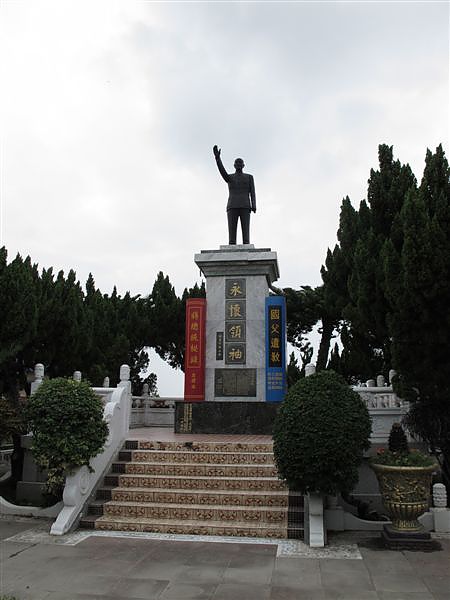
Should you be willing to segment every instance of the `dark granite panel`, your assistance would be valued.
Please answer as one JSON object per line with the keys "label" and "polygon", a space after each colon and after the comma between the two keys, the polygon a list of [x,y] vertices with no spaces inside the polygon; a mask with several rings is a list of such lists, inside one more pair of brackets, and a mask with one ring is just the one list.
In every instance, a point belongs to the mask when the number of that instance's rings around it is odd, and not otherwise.
{"label": "dark granite panel", "polygon": [[246,320],[246,300],[241,300],[225,300],[225,320]]}
{"label": "dark granite panel", "polygon": [[[246,364],[246,343],[225,343],[225,364]],[[240,395],[239,393],[234,395]]]}
{"label": "dark granite panel", "polygon": [[225,279],[225,298],[230,299],[234,299],[239,298],[244,299],[246,296],[246,282],[245,278],[236,278],[232,279]]}
{"label": "dark granite panel", "polygon": [[215,369],[215,397],[255,397],[257,393],[256,386],[256,369],[238,369],[227,368],[223,369]]}
{"label": "dark granite panel", "polygon": [[216,335],[216,360],[220,361],[223,360],[224,356],[224,332],[217,332]]}
{"label": "dark granite panel", "polygon": [[[274,421],[279,408],[279,404],[258,402],[224,402],[218,401],[190,403],[178,400],[175,411],[175,433],[236,434],[271,435]],[[189,431],[187,428],[186,409],[189,413]]]}

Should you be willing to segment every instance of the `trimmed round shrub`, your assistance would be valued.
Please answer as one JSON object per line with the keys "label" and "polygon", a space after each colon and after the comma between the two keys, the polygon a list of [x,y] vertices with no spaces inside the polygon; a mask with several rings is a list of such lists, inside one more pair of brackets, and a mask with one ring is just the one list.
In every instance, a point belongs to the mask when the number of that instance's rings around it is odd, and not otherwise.
{"label": "trimmed round shrub", "polygon": [[274,454],[280,477],[284,479],[291,489],[304,493],[318,493],[334,495],[340,492],[349,493],[358,481],[358,466],[362,460],[364,452],[370,445],[371,422],[367,408],[358,394],[352,390],[341,376],[332,371],[322,371],[314,375],[302,379],[290,388],[277,416],[274,427]]}
{"label": "trimmed round shrub", "polygon": [[60,497],[63,489],[66,475],[84,464],[90,468],[89,462],[103,447],[108,435],[108,427],[103,418],[103,404],[86,381],[77,382],[71,379],[56,378],[44,381],[30,399],[26,411],[29,427],[33,435],[32,449],[34,458],[37,464],[48,472],[46,487],[49,494]]}

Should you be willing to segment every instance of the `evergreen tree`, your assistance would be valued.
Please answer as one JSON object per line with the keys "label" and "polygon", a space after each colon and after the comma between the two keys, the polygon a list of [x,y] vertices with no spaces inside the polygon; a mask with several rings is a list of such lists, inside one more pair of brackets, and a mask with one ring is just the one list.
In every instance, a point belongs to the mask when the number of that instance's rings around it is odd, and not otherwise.
{"label": "evergreen tree", "polygon": [[300,355],[303,367],[299,370],[304,373],[304,366],[310,362],[313,353],[313,349],[307,337],[321,317],[321,292],[319,288],[314,289],[309,286],[302,286],[298,291],[291,288],[284,288],[283,291],[286,301],[287,325],[287,339],[292,345],[300,350]]}
{"label": "evergreen tree", "polygon": [[450,169],[441,145],[434,154],[427,150],[424,174],[419,190],[410,190],[400,214],[404,242],[400,249],[391,239],[386,241],[383,252],[387,296],[390,304],[388,321],[392,342],[393,365],[398,373],[396,386],[401,396],[412,402],[408,423],[411,430],[427,441],[441,463],[445,482],[450,492],[450,385],[448,377],[448,358],[450,350]]}
{"label": "evergreen tree", "polygon": [[416,188],[416,181],[409,166],[393,160],[392,146],[379,145],[379,171],[371,170],[367,195],[368,203],[362,201],[357,212],[352,206],[347,196],[342,203],[338,233],[338,244],[332,252],[328,250],[326,262],[321,272],[324,283],[324,301],[329,313],[333,315],[334,326],[340,334],[343,347],[341,354],[334,352],[333,361],[334,367],[349,380],[364,380],[382,372],[387,373],[391,366],[391,342],[387,319],[389,305],[386,296],[382,256],[385,241],[389,238],[397,248],[402,246],[403,236],[400,224],[400,213],[408,191]]}
{"label": "evergreen tree", "polygon": [[8,265],[6,248],[2,248],[0,254],[0,393],[3,391],[15,397],[17,396],[19,386],[24,386],[26,381],[25,370],[25,357],[28,347],[35,338],[38,320],[38,299],[37,288],[38,274],[36,265],[32,265],[30,257],[23,260],[19,254]]}
{"label": "evergreen tree", "polygon": [[297,359],[295,357],[294,352],[291,352],[288,365],[287,366],[287,385],[289,389],[294,384],[302,377],[301,369],[299,368]]}

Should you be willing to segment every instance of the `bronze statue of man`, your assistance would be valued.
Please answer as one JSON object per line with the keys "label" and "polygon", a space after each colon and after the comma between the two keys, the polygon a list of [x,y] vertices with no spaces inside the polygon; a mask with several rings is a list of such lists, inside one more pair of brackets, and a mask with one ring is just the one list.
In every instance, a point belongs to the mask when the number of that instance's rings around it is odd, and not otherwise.
{"label": "bronze statue of man", "polygon": [[242,232],[243,244],[250,244],[249,236],[250,216],[251,211],[256,212],[256,199],[253,175],[243,173],[244,163],[243,159],[237,158],[234,163],[235,174],[227,174],[220,157],[221,151],[215,144],[213,151],[216,161],[218,169],[223,178],[228,183],[229,193],[227,207],[227,211],[229,238],[229,245],[236,245],[237,222],[240,218]]}

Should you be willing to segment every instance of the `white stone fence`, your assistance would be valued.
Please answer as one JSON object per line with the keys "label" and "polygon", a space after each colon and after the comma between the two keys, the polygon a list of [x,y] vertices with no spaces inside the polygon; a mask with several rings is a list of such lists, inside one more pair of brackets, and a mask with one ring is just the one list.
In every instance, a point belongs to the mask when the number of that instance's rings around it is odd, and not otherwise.
{"label": "white stone fence", "polygon": [[180,400],[183,398],[161,397],[150,396],[148,390],[148,384],[144,384],[142,396],[132,396],[132,401],[130,421],[130,428],[147,427],[174,427],[174,422],[175,404],[176,400]]}
{"label": "white stone fence", "polygon": [[354,386],[353,388],[361,397],[368,408],[372,423],[371,442],[377,444],[386,444],[388,440],[390,431],[393,423],[400,422],[409,410],[409,403],[396,396],[391,383],[395,373],[392,369],[389,373],[389,384],[386,383],[383,376],[379,375],[376,380],[368,380],[365,385]]}

